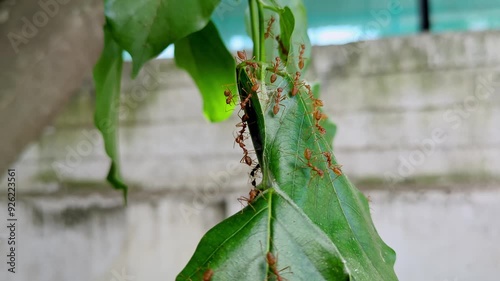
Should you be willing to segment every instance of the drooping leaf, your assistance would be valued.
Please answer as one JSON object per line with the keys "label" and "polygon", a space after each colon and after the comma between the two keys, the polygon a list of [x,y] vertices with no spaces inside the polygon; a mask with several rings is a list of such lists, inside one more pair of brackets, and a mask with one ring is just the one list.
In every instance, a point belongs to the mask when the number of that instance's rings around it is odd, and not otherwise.
{"label": "drooping leaf", "polygon": [[[234,59],[226,48],[214,24],[210,21],[205,28],[186,37],[180,40],[175,43],[175,60],[177,65],[187,71],[191,76],[197,85],[203,97],[203,111],[207,119],[213,122],[223,121],[230,116],[237,98],[236,78],[234,70],[235,66]],[[233,101],[228,106],[226,103],[226,98],[223,93],[226,88],[231,90],[234,95]]]}
{"label": "drooping leaf", "polygon": [[114,188],[122,190],[126,203],[127,195],[127,186],[122,179],[120,171],[118,145],[118,114],[120,99],[120,87],[123,61],[122,58],[122,50],[112,37],[108,26],[104,26],[104,48],[100,58],[93,70],[93,74],[96,94],[94,122],[96,126],[100,131],[103,137],[105,146],[105,150],[111,161],[111,166],[107,178]]}
{"label": "drooping leaf", "polygon": [[105,13],[114,37],[121,47],[130,53],[133,59],[133,68],[132,73],[134,78],[144,63],[160,54],[167,46],[184,37],[203,28],[208,22],[213,11],[221,0],[106,0]]}
{"label": "drooping leaf", "polygon": [[[319,108],[313,105],[313,99],[303,88],[295,97],[290,94],[294,81],[292,76],[284,77],[288,84],[284,87],[286,98],[279,102],[283,105],[276,115],[272,110],[274,91],[251,92],[252,83],[244,69],[240,67],[238,79],[241,94],[252,94],[251,101],[244,110],[250,117],[248,123],[262,171],[261,195],[240,214],[235,215],[212,229],[201,241],[192,259],[176,280],[199,280],[208,269],[213,271],[212,281],[223,280],[277,280],[274,271],[285,269],[277,274],[288,280],[323,280],[392,281],[397,280],[394,270],[395,254],[380,238],[372,222],[367,200],[361,192],[356,189],[344,174],[338,175],[334,168],[339,168],[330,146],[331,137],[320,133],[317,126],[325,125],[321,121],[316,122],[312,113]],[[278,265],[273,269],[266,261],[266,252],[271,252],[277,257]]]}

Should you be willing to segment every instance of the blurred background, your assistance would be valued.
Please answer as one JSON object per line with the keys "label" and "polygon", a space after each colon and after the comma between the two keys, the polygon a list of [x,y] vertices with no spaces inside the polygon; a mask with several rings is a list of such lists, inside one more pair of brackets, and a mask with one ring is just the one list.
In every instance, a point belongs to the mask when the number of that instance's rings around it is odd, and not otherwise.
{"label": "blurred background", "polygon": [[[172,48],[167,49],[159,58],[147,64],[135,80],[130,79],[130,62],[124,66],[119,128],[121,160],[124,177],[131,187],[128,206],[124,208],[121,194],[104,182],[109,166],[101,136],[93,126],[94,94],[91,69],[100,55],[102,46],[103,4],[101,0],[76,1],[28,1],[2,0],[0,4],[0,164],[2,187],[0,191],[0,280],[81,281],[128,281],[173,280],[192,255],[199,240],[207,230],[241,208],[236,199],[250,190],[247,165],[239,164],[242,151],[233,147],[236,116],[220,124],[209,124],[203,117],[201,99],[191,78],[171,61]],[[306,0],[311,40],[314,45],[308,78],[321,82],[326,111],[339,127],[333,148],[345,172],[370,199],[373,218],[380,235],[397,253],[396,271],[401,281],[499,281],[500,264],[500,117],[500,2],[496,0],[465,1],[461,0],[354,0],[348,1]],[[247,1],[223,0],[212,16],[231,51],[252,47],[242,22]],[[7,168],[17,169],[17,271],[15,275],[7,272]],[[47,12],[46,2],[58,7]]]}

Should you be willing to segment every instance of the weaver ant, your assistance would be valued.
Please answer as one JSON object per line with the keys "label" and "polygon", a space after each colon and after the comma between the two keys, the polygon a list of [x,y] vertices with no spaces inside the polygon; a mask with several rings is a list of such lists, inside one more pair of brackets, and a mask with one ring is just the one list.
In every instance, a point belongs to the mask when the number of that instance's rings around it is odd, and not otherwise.
{"label": "weaver ant", "polygon": [[282,96],[283,89],[281,88],[277,88],[277,90],[275,98],[275,103],[273,107],[273,111],[274,115],[277,115],[279,113],[280,105],[281,105],[280,102],[286,98],[286,96]]}
{"label": "weaver ant", "polygon": [[279,281],[284,281],[288,279],[286,279],[280,275],[280,272],[290,268],[290,266],[285,267],[280,270],[277,269],[277,259],[271,252],[267,252],[266,257],[266,261],[270,268],[272,273],[276,276],[276,280]]}
{"label": "weaver ant", "polygon": [[308,84],[304,84],[304,86],[307,90],[308,95],[310,100],[312,100],[313,112],[315,112],[319,107],[323,107],[324,105],[323,101],[321,99],[314,97],[314,95],[312,91],[311,86]]}
{"label": "weaver ant", "polygon": [[252,66],[255,70],[256,69],[259,67],[257,63],[252,61],[253,59],[253,57],[250,61],[247,57],[246,51],[242,50],[244,51],[237,51],[237,56],[239,60],[243,63],[244,63],[248,66]]}
{"label": "weaver ant", "polygon": [[320,177],[323,177],[324,173],[324,171],[313,165],[311,161],[312,157],[312,151],[308,148],[307,147],[304,151],[304,156],[307,161],[307,166],[317,173]]}
{"label": "weaver ant", "polygon": [[266,39],[268,38],[272,35],[271,32],[272,26],[275,21],[275,20],[274,16],[270,16],[272,17],[268,20],[267,26],[267,29],[264,35],[265,40]]}
{"label": "weaver ant", "polygon": [[295,76],[293,86],[291,93],[292,96],[295,96],[298,92],[300,88],[301,87],[299,87],[301,83],[300,84],[299,80],[301,76],[301,74],[298,70],[295,74]]}
{"label": "weaver ant", "polygon": [[322,154],[324,155],[327,161],[328,165],[328,166],[337,176],[337,177],[342,175],[341,167],[343,166],[337,164],[333,164],[332,161],[332,156],[330,152],[323,152]]}
{"label": "weaver ant", "polygon": [[277,77],[278,68],[280,67],[281,59],[278,57],[276,57],[275,60],[277,62],[273,63],[273,73],[270,78],[270,82],[273,83],[276,81]]}
{"label": "weaver ant", "polygon": [[224,94],[226,98],[226,104],[228,105],[234,102],[234,96],[231,91],[230,89],[226,89],[224,92]]}
{"label": "weaver ant", "polygon": [[237,51],[237,55],[238,57],[242,62],[248,60],[247,57],[246,51],[242,50],[244,51]]}
{"label": "weaver ant", "polygon": [[250,99],[252,95],[251,93],[247,95],[245,99],[241,102],[240,101],[241,110],[245,110],[244,109],[250,101]]}
{"label": "weaver ant", "polygon": [[214,273],[215,272],[211,269],[207,269],[204,273],[202,278],[204,278],[201,280],[206,281],[210,281]]}
{"label": "weaver ant", "polygon": [[326,130],[320,125],[320,121],[328,118],[327,117],[327,116],[320,111],[319,109],[315,109],[314,113],[313,111],[313,116],[315,120],[315,126],[320,133],[321,134],[323,135],[326,134]]}
{"label": "weaver ant", "polygon": [[299,61],[298,65],[301,70],[304,68],[304,60],[303,56],[305,51],[305,44],[301,44],[300,46]]}
{"label": "weaver ant", "polygon": [[240,147],[243,151],[243,156],[241,160],[240,159],[240,163],[244,163],[248,165],[249,166],[251,166],[253,161],[249,155],[249,153],[245,146],[244,141],[244,136],[243,134],[246,128],[246,123],[240,123],[236,125],[243,128],[239,131],[239,135],[236,137],[235,142],[239,144]]}
{"label": "weaver ant", "polygon": [[243,202],[247,202],[247,205],[252,207],[253,208],[252,204],[257,196],[260,194],[260,190],[259,190],[255,188],[251,189],[249,193],[249,198],[242,196],[237,199],[243,207]]}

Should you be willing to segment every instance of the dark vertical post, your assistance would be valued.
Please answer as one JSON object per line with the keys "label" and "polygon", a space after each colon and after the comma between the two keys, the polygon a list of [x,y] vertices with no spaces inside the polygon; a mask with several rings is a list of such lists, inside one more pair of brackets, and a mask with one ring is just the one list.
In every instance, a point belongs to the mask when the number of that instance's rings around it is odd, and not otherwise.
{"label": "dark vertical post", "polygon": [[421,30],[422,32],[426,32],[430,31],[430,14],[429,1],[431,0],[420,0],[420,16]]}

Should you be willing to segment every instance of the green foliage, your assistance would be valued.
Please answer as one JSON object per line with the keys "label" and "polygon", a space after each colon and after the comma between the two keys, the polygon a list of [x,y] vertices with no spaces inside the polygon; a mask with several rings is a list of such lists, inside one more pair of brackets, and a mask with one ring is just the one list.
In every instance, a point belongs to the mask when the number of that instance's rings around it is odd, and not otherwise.
{"label": "green foliage", "polygon": [[221,110],[222,105],[224,105],[226,98],[222,95],[223,89],[223,85],[236,94],[236,86],[234,82],[236,78],[234,72],[235,64],[234,59],[229,53],[224,45],[214,24],[210,22],[205,28],[186,37],[180,40],[175,43],[175,60],[177,65],[187,71],[195,81],[203,97],[203,110],[207,119],[213,122],[223,121],[231,115],[234,108],[234,102],[227,106],[226,110]]}
{"label": "green foliage", "polygon": [[[105,48],[94,73],[94,78],[99,97],[97,98],[95,120],[96,125],[102,133],[107,153],[112,160],[107,179],[115,188],[124,190],[125,200],[127,187],[121,177],[118,156],[118,138],[116,133],[121,77],[122,51],[127,50],[133,58],[133,65],[132,76],[135,77],[145,62],[157,56],[169,45],[174,43],[179,47],[176,51],[178,64],[189,72],[199,88],[202,95],[205,115],[207,119],[213,122],[223,121],[229,117],[234,106],[224,107],[224,97],[221,93],[222,85],[227,84],[230,89],[235,90],[234,62],[231,55],[222,42],[214,25],[210,21],[210,15],[221,0],[161,0],[157,1],[147,0],[143,1],[125,0],[106,0],[105,11],[107,23],[105,29],[106,37]],[[117,68],[112,62],[117,62],[121,65]],[[107,124],[103,130],[103,123]],[[113,79],[107,75],[113,75]]]}
{"label": "green foliage", "polygon": [[115,188],[123,190],[124,197],[126,203],[127,195],[127,187],[124,183],[121,176],[119,167],[118,134],[118,112],[120,101],[120,85],[122,70],[122,50],[113,39],[109,30],[108,26],[104,26],[104,48],[100,58],[93,70],[94,81],[96,93],[96,106],[94,120],[96,127],[100,130],[104,140],[106,152],[111,159],[111,166],[108,174],[107,179]]}
{"label": "green foliage", "polygon": [[[333,154],[331,145],[337,126],[324,118],[319,97],[319,85],[313,85],[303,79],[311,57],[307,28],[305,8],[301,0],[249,0],[249,29],[254,45],[254,58],[235,65],[232,57],[224,46],[215,27],[209,18],[218,1],[187,0],[131,1],[108,0],[106,6],[105,49],[94,71],[97,95],[95,121],[105,140],[106,150],[112,161],[108,179],[117,188],[127,190],[120,176],[118,161],[117,136],[118,112],[122,58],[122,50],[128,50],[134,59],[133,75],[137,74],[144,62],[156,56],[172,42],[176,45],[176,63],[193,77],[203,97],[205,116],[212,121],[220,121],[231,115],[223,91],[226,87],[240,96],[240,101],[248,101],[242,109],[254,147],[262,174],[262,182],[251,191],[246,208],[215,227],[204,236],[191,259],[175,280],[208,280],[203,276],[211,272],[210,281],[225,280],[321,280],[393,281],[398,279],[394,272],[395,253],[380,238],[372,222],[367,199],[357,190],[343,173]],[[272,17],[277,23],[268,28]],[[268,30],[272,36],[265,36]]]}
{"label": "green foliage", "polygon": [[342,257],[335,246],[323,232],[307,218],[298,207],[290,203],[288,197],[273,190],[268,190],[253,204],[253,208],[247,208],[242,213],[238,213],[223,222],[208,232],[202,239],[199,246],[189,264],[178,276],[176,280],[201,280],[205,271],[213,268],[214,274],[211,280],[236,280],[243,281],[268,280],[270,268],[266,261],[266,252],[274,252],[277,259],[277,269],[282,270],[279,274],[288,280],[349,280],[349,275],[345,270]]}
{"label": "green foliage", "polygon": [[121,47],[130,53],[134,61],[133,68],[133,77],[137,74],[144,63],[160,54],[167,46],[192,33],[201,30],[208,22],[213,11],[221,0],[106,0],[105,14],[114,37]]}
{"label": "green foliage", "polygon": [[[334,124],[323,119],[320,109],[319,85],[312,86],[306,81],[297,76],[296,72],[300,72],[299,58],[301,43],[309,49],[308,40],[298,41],[294,39],[303,36],[304,24],[302,20],[295,21],[295,11],[299,19],[303,8],[298,4],[292,9],[276,6],[263,6],[255,0],[256,6],[250,6],[250,20],[259,19],[259,23],[251,22],[253,40],[261,44],[256,55],[257,61],[244,62],[237,66],[237,80],[241,100],[250,99],[249,103],[243,108],[262,173],[262,182],[253,192],[261,194],[254,199],[250,193],[249,206],[212,229],[204,236],[189,263],[178,276],[176,280],[201,280],[206,272],[213,271],[212,280],[328,280],[387,281],[397,280],[393,267],[395,260],[395,252],[381,240],[373,224],[367,200],[361,192],[357,190],[343,173],[332,152],[331,144],[336,128]],[[280,19],[280,26],[272,30],[280,35],[282,42],[269,38],[270,44],[261,36],[271,15]],[[287,56],[287,61],[277,69],[272,65],[274,56]],[[266,257],[271,253],[277,258],[277,265],[272,265]],[[274,83],[268,82],[273,73],[280,75]],[[278,96],[278,87],[282,89],[282,97]],[[287,54],[286,45],[292,50]],[[260,84],[257,92],[255,84]]]}
{"label": "green foliage", "polygon": [[[262,141],[264,149],[256,151],[262,154],[261,168],[263,180],[259,188],[261,195],[242,211],[215,227],[205,235],[188,265],[179,275],[177,280],[198,280],[206,270],[212,269],[214,274],[211,280],[270,280],[276,277],[272,268],[266,262],[266,253],[271,252],[278,257],[277,269],[288,268],[278,274],[288,280],[330,280],[386,281],[397,280],[393,268],[396,254],[379,237],[372,222],[367,200],[363,194],[355,188],[344,174],[338,175],[334,168],[338,166],[330,145],[330,136],[321,134],[315,126],[316,122],[311,113],[314,109],[312,99],[307,90],[303,89],[293,97],[291,94],[295,78],[285,73],[281,85],[287,92],[280,111],[275,115],[271,108],[273,101],[267,97],[274,95],[275,91],[254,93],[251,88],[254,83],[240,64],[238,83],[241,93],[253,93],[251,105],[245,109],[247,114],[263,120],[248,120],[258,125],[254,130],[250,127],[252,136]],[[332,156],[329,163],[325,152]],[[306,154],[306,150],[310,151],[310,160]]]}

